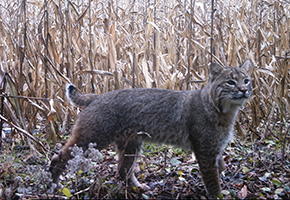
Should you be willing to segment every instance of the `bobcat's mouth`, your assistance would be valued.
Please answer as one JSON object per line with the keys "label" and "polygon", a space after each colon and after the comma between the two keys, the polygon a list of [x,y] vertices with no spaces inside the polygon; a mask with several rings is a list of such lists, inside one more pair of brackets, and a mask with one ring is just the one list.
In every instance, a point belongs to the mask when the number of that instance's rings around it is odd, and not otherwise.
{"label": "bobcat's mouth", "polygon": [[239,92],[232,98],[235,100],[237,100],[244,99],[244,100],[248,98],[249,96],[250,98],[250,94],[251,95],[249,91],[245,91],[247,92]]}
{"label": "bobcat's mouth", "polygon": [[239,92],[235,95],[233,96],[231,102],[236,105],[243,106],[247,99],[250,95],[250,92],[248,91],[244,92]]}

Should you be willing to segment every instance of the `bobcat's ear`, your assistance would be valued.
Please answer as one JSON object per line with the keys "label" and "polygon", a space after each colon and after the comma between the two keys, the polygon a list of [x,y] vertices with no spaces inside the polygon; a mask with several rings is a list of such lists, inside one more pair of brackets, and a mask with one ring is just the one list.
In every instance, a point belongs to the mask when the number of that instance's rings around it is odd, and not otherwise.
{"label": "bobcat's ear", "polygon": [[247,72],[248,72],[251,66],[251,63],[249,59],[248,59],[242,63],[242,64],[238,67],[243,69]]}
{"label": "bobcat's ear", "polygon": [[210,71],[210,82],[213,82],[216,78],[221,72],[223,69],[224,68],[217,63],[211,62],[209,69]]}

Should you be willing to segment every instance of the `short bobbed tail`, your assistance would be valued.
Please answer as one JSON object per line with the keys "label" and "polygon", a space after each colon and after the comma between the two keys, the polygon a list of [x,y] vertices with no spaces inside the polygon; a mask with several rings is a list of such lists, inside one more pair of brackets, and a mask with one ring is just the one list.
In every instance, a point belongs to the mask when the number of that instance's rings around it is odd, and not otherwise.
{"label": "short bobbed tail", "polygon": [[75,85],[73,84],[69,84],[66,88],[66,95],[67,97],[73,105],[77,107],[84,108],[86,107],[95,100],[98,95],[96,94],[88,93],[90,94],[83,94],[79,93]]}

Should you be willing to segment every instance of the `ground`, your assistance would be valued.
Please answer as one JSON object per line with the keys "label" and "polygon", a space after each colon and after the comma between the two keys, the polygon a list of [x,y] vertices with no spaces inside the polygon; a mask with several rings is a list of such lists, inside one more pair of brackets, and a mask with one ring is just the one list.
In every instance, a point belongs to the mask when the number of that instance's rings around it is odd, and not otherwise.
{"label": "ground", "polygon": [[[117,166],[116,153],[112,146],[99,152],[92,146],[90,151],[93,158],[87,157],[80,149],[76,148],[75,152],[76,158],[68,166],[68,170],[66,170],[60,178],[61,189],[52,189],[55,187],[51,182],[50,174],[47,170],[53,152],[41,155],[32,155],[28,146],[18,146],[5,143],[2,148],[1,153],[0,177],[1,187],[0,193],[1,199],[65,199],[69,198],[76,199],[110,199],[115,198],[138,199],[206,199],[205,191],[197,163],[194,157],[190,152],[168,146],[149,144],[144,145],[142,154],[137,161],[140,169],[137,175],[140,182],[148,185],[151,189],[144,191],[121,181],[117,174]],[[286,149],[282,167],[282,162],[281,145],[273,139],[269,140],[251,142],[242,140],[236,137],[227,147],[223,155],[226,165],[226,169],[222,172],[221,177],[222,193],[219,197],[225,199],[290,199],[290,159],[289,149]],[[61,144],[57,144],[56,149],[61,147]]]}

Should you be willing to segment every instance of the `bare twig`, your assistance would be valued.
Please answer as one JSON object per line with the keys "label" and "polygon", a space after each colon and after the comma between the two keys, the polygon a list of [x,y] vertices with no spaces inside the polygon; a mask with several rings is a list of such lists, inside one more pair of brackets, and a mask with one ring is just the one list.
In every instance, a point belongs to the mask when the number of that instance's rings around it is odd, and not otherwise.
{"label": "bare twig", "polygon": [[1,115],[0,114],[0,118],[13,127],[17,130],[24,134],[26,136],[30,139],[32,140],[42,147],[42,149],[46,152],[49,150],[47,149],[46,148],[42,143],[41,141],[40,141],[36,138],[30,134],[30,133],[23,129],[15,125],[7,119]]}

